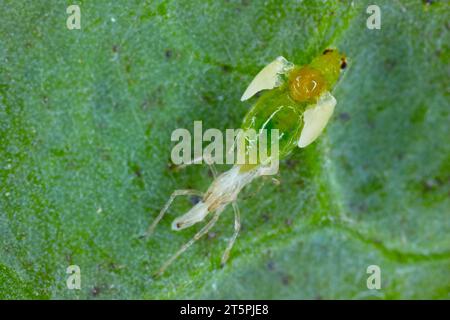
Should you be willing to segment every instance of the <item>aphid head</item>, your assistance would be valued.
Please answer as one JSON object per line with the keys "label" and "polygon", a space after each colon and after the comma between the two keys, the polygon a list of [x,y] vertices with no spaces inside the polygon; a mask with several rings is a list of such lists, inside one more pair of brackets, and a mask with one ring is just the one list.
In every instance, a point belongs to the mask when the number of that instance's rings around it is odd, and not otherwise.
{"label": "aphid head", "polygon": [[310,66],[320,71],[326,79],[327,83],[330,88],[334,86],[337,81],[342,70],[346,68],[347,64],[345,55],[341,54],[337,49],[329,48],[324,50],[322,54],[314,59],[311,63]]}

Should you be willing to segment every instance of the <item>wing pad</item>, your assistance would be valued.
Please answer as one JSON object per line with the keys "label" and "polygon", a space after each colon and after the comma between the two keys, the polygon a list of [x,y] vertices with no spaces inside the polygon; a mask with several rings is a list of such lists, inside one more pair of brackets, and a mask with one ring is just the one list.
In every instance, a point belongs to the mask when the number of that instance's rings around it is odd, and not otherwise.
{"label": "wing pad", "polygon": [[272,89],[281,85],[282,81],[281,75],[286,73],[295,67],[294,65],[283,57],[280,56],[263,68],[255,77],[251,82],[245,91],[241,98],[241,101],[244,101],[250,98],[258,92],[268,89]]}
{"label": "wing pad", "polygon": [[304,125],[298,143],[299,148],[303,148],[307,146],[316,140],[320,135],[326,126],[333,113],[337,101],[328,91],[320,96],[318,102],[314,105],[306,110],[303,115]]}

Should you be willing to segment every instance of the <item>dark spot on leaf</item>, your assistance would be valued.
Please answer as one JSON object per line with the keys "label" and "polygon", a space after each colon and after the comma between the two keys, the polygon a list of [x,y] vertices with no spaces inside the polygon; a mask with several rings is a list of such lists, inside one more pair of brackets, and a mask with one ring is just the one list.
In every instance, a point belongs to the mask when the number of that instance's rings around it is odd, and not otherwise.
{"label": "dark spot on leaf", "polygon": [[142,169],[140,165],[136,163],[129,163],[129,166],[132,171],[137,178],[142,178]]}
{"label": "dark spot on leaf", "polygon": [[351,209],[358,213],[363,213],[367,211],[367,206],[366,204],[361,202],[362,203],[355,203],[354,202],[350,203],[350,205]]}
{"label": "dark spot on leaf", "polygon": [[94,297],[99,295],[101,291],[100,287],[96,286],[95,286],[91,289],[91,293]]}
{"label": "dark spot on leaf", "polygon": [[344,122],[345,122],[349,121],[351,117],[349,113],[343,112],[339,114],[339,119]]}
{"label": "dark spot on leaf", "polygon": [[136,177],[141,178],[142,178],[142,171],[140,166],[138,165],[137,164],[133,171],[136,176]]}
{"label": "dark spot on leaf", "polygon": [[212,94],[208,92],[205,92],[202,94],[202,98],[206,103],[210,104],[214,104],[215,100],[216,99],[214,99]]}
{"label": "dark spot on leaf", "polygon": [[117,45],[113,45],[112,47],[112,51],[115,53],[117,53],[119,50],[119,46]]}
{"label": "dark spot on leaf", "polygon": [[165,51],[165,56],[168,60],[169,59],[173,56],[173,54],[172,50],[168,49]]}
{"label": "dark spot on leaf", "polygon": [[385,70],[389,71],[393,69],[395,67],[396,63],[397,62],[390,58],[389,58],[384,61],[384,66]]}
{"label": "dark spot on leaf", "polygon": [[328,48],[323,51],[323,55],[327,54],[334,51],[335,50],[331,49]]}
{"label": "dark spot on leaf", "polygon": [[275,269],[275,262],[273,260],[269,260],[266,265],[267,269],[270,271],[274,271]]}
{"label": "dark spot on leaf", "polygon": [[288,274],[284,274],[282,275],[281,276],[281,281],[284,286],[288,286],[292,281],[292,276],[291,276]]}
{"label": "dark spot on leaf", "polygon": [[229,65],[225,64],[221,66],[223,72],[228,73],[232,71],[232,67]]}
{"label": "dark spot on leaf", "polygon": [[[305,179],[302,179],[300,176],[300,178],[295,180],[295,184],[298,186],[303,187],[305,186]],[[284,187],[284,185],[281,186]]]}
{"label": "dark spot on leaf", "polygon": [[299,162],[293,159],[288,159],[287,161],[286,159],[286,164],[287,168],[292,169],[296,167],[298,163]]}
{"label": "dark spot on leaf", "polygon": [[113,262],[111,262],[108,264],[108,268],[113,271],[115,271],[120,269],[120,266]]}
{"label": "dark spot on leaf", "polygon": [[261,217],[263,221],[263,223],[265,223],[269,221],[270,219],[270,215],[267,213],[263,213],[261,216]]}

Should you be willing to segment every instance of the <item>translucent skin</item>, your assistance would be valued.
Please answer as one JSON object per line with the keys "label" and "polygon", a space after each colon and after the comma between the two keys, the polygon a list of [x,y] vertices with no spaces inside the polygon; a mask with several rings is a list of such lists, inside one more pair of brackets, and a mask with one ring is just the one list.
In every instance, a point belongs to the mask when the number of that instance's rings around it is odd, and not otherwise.
{"label": "translucent skin", "polygon": [[300,135],[303,124],[302,118],[302,114],[306,104],[299,103],[292,99],[288,93],[288,88],[286,84],[285,86],[268,91],[260,97],[256,104],[251,108],[243,120],[242,129],[255,129],[257,133],[261,129],[268,129],[267,141],[270,152],[271,129],[279,129],[279,152],[280,158],[291,152],[296,145]]}
{"label": "translucent skin", "polygon": [[[270,154],[270,129],[279,129],[279,152],[278,156],[280,160],[288,155],[297,145],[303,126],[303,113],[308,105],[315,103],[320,95],[325,92],[331,90],[338,80],[341,69],[345,66],[345,57],[336,50],[326,50],[323,54],[312,60],[309,65],[294,68],[290,73],[287,80],[282,86],[264,92],[254,105],[248,112],[243,121],[242,125],[242,129],[255,129],[257,133],[261,129],[268,129],[268,138],[269,156],[277,156]],[[240,171],[247,171],[258,165],[242,165]],[[258,144],[254,144],[248,148],[254,147]]]}

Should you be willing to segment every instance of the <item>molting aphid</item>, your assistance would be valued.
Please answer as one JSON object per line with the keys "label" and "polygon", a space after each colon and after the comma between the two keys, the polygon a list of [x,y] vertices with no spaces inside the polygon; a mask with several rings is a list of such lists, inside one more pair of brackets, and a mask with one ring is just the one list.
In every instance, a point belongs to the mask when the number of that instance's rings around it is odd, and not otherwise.
{"label": "molting aphid", "polygon": [[[204,220],[208,216],[212,217],[195,236],[185,244],[168,260],[162,265],[157,274],[162,274],[171,263],[197,240],[210,231],[228,205],[232,205],[235,217],[234,228],[234,233],[230,239],[221,259],[222,265],[226,262],[240,230],[240,212],[236,201],[239,193],[244,187],[256,178],[266,174],[270,164],[273,159],[279,160],[285,157],[297,147],[303,148],[315,141],[324,129],[332,115],[337,101],[330,92],[337,82],[340,74],[347,64],[345,56],[334,49],[327,49],[307,65],[297,66],[280,56],[261,70],[252,81],[241,97],[241,101],[249,99],[259,92],[264,91],[246,115],[240,127],[244,130],[252,129],[258,132],[276,130],[277,148],[269,148],[267,161],[254,163],[236,164],[229,170],[219,175],[211,164],[214,180],[205,193],[192,189],[174,191],[170,198],[149,228],[146,235],[150,235],[164,215],[175,198],[182,195],[193,195],[200,196],[201,200],[186,213],[173,221],[172,229],[178,231],[189,227]],[[263,135],[257,135],[253,141],[247,141],[244,147],[247,152],[264,144],[258,143]],[[269,140],[274,137],[264,137]]]}

